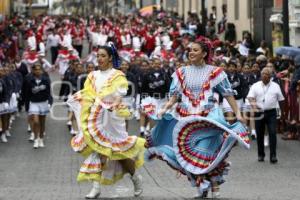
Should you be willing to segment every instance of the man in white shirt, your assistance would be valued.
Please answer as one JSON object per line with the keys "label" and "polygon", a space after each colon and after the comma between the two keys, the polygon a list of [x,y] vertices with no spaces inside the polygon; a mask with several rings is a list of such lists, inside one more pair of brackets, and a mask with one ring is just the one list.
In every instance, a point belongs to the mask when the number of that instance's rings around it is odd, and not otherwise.
{"label": "man in white shirt", "polygon": [[64,31],[63,36],[63,40],[61,41],[62,45],[63,43],[64,45],[70,47],[68,46],[72,46],[72,37],[69,30],[65,28],[62,30]]}
{"label": "man in white shirt", "polygon": [[29,37],[27,39],[27,43],[28,49],[36,49],[37,47],[37,43],[35,35],[30,31],[29,35],[28,33]]}
{"label": "man in white shirt", "polygon": [[281,109],[284,97],[278,84],[272,81],[271,80],[272,72],[272,68],[265,67],[261,72],[261,80],[251,86],[250,90],[247,97],[248,98],[252,108],[256,111],[255,120],[255,124],[257,135],[258,157],[258,161],[260,162],[264,161],[265,154],[264,149],[264,138],[265,126],[267,126],[269,135],[270,145],[270,162],[274,164],[278,162],[276,155],[277,135],[276,137],[277,118],[276,107],[279,101]]}
{"label": "man in white shirt", "polygon": [[95,32],[91,31],[93,30],[88,29],[88,32],[91,38],[92,47],[93,46],[102,46],[106,45],[108,37],[108,35],[104,33],[106,32],[103,30],[101,30],[99,26],[97,26]]}
{"label": "man in white shirt", "polygon": [[58,55],[59,45],[61,43],[61,39],[56,29],[52,29],[49,35],[48,34],[47,43],[47,48],[50,48],[51,52],[51,58],[52,64],[54,64],[56,60]]}

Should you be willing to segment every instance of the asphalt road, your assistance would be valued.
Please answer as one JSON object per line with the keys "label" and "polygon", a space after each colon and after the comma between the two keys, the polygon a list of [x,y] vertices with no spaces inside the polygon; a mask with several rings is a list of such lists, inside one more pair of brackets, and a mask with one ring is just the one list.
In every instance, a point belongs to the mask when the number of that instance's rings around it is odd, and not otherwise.
{"label": "asphalt road", "polygon": [[[25,113],[21,113],[20,117],[16,119],[11,130],[12,136],[6,144],[0,142],[0,200],[76,200],[83,199],[88,192],[91,185],[88,183],[77,184],[76,180],[77,172],[82,161],[81,157],[72,151],[70,144],[71,135],[68,132],[65,118],[67,111],[66,107],[59,104],[53,108],[53,114],[48,116],[47,121],[45,145],[44,149],[33,149],[32,144],[27,141],[28,137]],[[296,200],[300,199],[300,141],[283,141],[279,138],[278,143],[278,155],[279,163],[275,165],[271,165],[268,160],[262,163],[257,162],[256,149],[256,142],[252,143],[251,150],[247,150],[237,147],[233,149],[229,158],[233,165],[231,170],[226,178],[227,182],[221,186],[221,199],[266,200]],[[102,188],[101,199],[192,199],[196,193],[195,189],[191,187],[186,177],[176,177],[176,173],[164,163],[159,160],[145,164],[138,172],[143,176],[144,188],[144,194],[139,198],[133,198],[133,187],[130,179],[126,177],[115,185]],[[136,120],[130,121],[130,134],[134,134],[138,133],[138,125]],[[51,74],[52,80],[58,80],[58,74]],[[58,86],[54,86],[54,93],[57,92]]]}

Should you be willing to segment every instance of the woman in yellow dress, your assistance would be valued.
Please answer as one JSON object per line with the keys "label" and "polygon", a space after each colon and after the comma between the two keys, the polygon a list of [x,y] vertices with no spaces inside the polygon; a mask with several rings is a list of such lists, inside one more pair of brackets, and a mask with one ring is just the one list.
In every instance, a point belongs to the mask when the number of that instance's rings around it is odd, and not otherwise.
{"label": "woman in yellow dress", "polygon": [[139,196],[142,192],[141,176],[136,174],[135,170],[143,165],[144,161],[144,146],[145,140],[136,136],[129,136],[126,130],[125,119],[131,115],[128,109],[122,102],[122,96],[126,95],[128,84],[124,74],[120,71],[116,69],[120,66],[120,60],[116,50],[112,43],[108,46],[103,46],[99,48],[97,55],[99,66],[99,70],[91,72],[88,76],[83,89],[68,99],[68,104],[74,112],[79,126],[79,134],[72,138],[71,145],[74,150],[82,154],[86,158],[80,169],[77,179],[79,181],[93,181],[93,185],[92,189],[86,198],[91,199],[99,197],[100,193],[100,184],[109,185],[113,184],[122,178],[124,174],[129,173],[134,186],[134,195]]}

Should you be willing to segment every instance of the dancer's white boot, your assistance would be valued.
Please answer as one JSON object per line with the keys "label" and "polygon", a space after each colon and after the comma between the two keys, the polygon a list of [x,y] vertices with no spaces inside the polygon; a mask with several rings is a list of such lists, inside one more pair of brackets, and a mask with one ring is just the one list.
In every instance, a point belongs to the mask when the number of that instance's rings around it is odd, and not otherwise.
{"label": "dancer's white boot", "polygon": [[93,186],[91,190],[85,197],[87,199],[97,199],[100,195],[101,194],[100,185],[98,182],[94,181],[93,184]]}
{"label": "dancer's white boot", "polygon": [[139,175],[134,174],[134,175],[131,176],[131,179],[133,183],[134,187],[134,196],[137,197],[141,195],[143,191],[142,184],[142,177]]}

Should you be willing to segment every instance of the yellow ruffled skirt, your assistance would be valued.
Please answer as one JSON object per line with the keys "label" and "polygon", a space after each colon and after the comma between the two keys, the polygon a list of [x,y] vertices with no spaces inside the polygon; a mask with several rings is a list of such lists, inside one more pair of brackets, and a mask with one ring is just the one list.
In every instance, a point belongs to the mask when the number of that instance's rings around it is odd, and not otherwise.
{"label": "yellow ruffled skirt", "polygon": [[104,108],[107,106],[101,101],[90,98],[86,96],[83,96],[81,92],[78,92],[68,99],[68,104],[74,112],[76,118],[78,123],[79,130],[79,134],[72,138],[71,145],[74,151],[82,154],[86,158],[81,166],[77,179],[79,181],[97,181],[102,184],[107,185],[113,184],[122,178],[126,172],[123,169],[119,161],[125,159],[131,159],[135,161],[135,167],[136,169],[140,167],[144,164],[144,149],[145,140],[136,136],[129,136],[126,130],[125,119],[124,117],[128,116],[128,110],[123,107],[116,111],[111,112]]}

